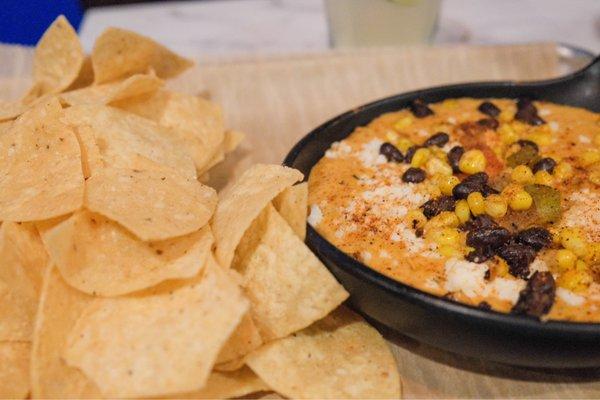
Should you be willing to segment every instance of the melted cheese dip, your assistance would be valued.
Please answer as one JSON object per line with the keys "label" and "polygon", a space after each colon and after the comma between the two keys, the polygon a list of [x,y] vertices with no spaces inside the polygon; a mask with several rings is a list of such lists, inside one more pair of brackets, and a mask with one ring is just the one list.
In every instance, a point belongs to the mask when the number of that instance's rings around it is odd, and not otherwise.
{"label": "melted cheese dip", "polygon": [[[334,143],[312,170],[309,179],[309,223],[329,241],[346,253],[385,275],[426,292],[471,305],[484,305],[500,312],[510,312],[528,281],[506,272],[506,265],[497,255],[482,263],[468,262],[464,256],[469,250],[465,244],[466,233],[457,228],[461,236],[458,253],[441,252],[438,243],[428,239],[409,216],[412,210],[418,210],[426,201],[441,196],[439,186],[424,166],[428,177],[420,183],[406,183],[402,178],[410,163],[389,161],[380,151],[382,143],[393,143],[404,155],[410,143],[419,145],[438,131],[449,134],[449,141],[441,147],[429,147],[441,160],[452,147],[460,144],[465,150],[480,149],[487,159],[485,171],[490,177],[490,185],[499,191],[511,184],[512,168],[508,167],[506,159],[519,139],[531,140],[538,145],[540,155],[573,168],[560,176],[555,172],[546,183],[557,189],[561,196],[561,215],[558,221],[541,225],[532,221],[531,211],[509,211],[498,222],[512,232],[532,226],[542,226],[558,237],[563,227],[577,228],[582,232],[590,250],[579,258],[578,268],[584,266],[589,281],[576,285],[560,279],[565,272],[558,264],[557,253],[562,248],[559,238],[537,253],[537,257],[529,266],[530,273],[537,271],[550,271],[556,280],[555,298],[551,310],[542,318],[578,321],[600,321],[600,292],[597,245],[600,240],[600,191],[592,176],[597,171],[600,175],[600,163],[594,158],[600,144],[600,115],[585,110],[543,102],[533,103],[545,124],[535,125],[515,120],[516,101],[508,99],[489,99],[500,111],[494,118],[499,124],[494,128],[477,126],[476,122],[489,116],[478,110],[483,99],[460,98],[428,105],[434,114],[419,119],[408,109],[381,115],[366,126],[358,128],[344,140]],[[462,181],[466,174],[455,173]]]}

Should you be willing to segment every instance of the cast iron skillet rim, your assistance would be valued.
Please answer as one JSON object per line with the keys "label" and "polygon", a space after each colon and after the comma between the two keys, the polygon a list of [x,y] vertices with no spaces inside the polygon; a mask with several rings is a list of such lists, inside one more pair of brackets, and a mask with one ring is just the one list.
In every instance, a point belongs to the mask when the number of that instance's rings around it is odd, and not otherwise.
{"label": "cast iron skillet rim", "polygon": [[[560,321],[552,321],[542,322],[528,317],[485,310],[439,297],[422,291],[388,277],[372,269],[343,252],[328,241],[309,225],[307,225],[307,241],[329,256],[340,261],[336,263],[338,267],[353,275],[371,282],[396,295],[401,295],[407,300],[430,309],[443,310],[449,312],[457,317],[475,319],[481,322],[504,325],[510,328],[518,328],[541,334],[572,334],[579,335],[600,334],[600,323]],[[596,57],[593,62],[586,67],[569,75],[550,80],[531,82],[500,81],[496,82],[480,82],[439,86],[404,93],[377,100],[358,107],[335,117],[319,126],[305,136],[290,150],[283,163],[287,166],[292,166],[303,148],[311,141],[317,139],[319,134],[325,130],[331,129],[348,118],[367,109],[386,103],[399,101],[425,95],[442,90],[465,89],[475,88],[485,90],[486,88],[536,86],[560,82],[582,74],[598,61],[600,57]]]}

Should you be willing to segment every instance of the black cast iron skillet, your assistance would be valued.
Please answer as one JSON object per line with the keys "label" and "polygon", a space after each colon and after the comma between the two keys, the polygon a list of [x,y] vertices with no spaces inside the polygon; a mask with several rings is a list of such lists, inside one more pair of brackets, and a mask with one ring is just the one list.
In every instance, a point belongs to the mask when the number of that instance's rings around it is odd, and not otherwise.
{"label": "black cast iron skillet", "polygon": [[[397,332],[442,349],[468,356],[516,365],[546,368],[576,368],[600,366],[600,323],[543,322],[525,317],[483,310],[434,296],[393,280],[373,270],[339,250],[308,225],[307,243],[350,293],[349,303],[357,311]],[[415,91],[386,98],[357,108],[332,119],[314,130],[296,144],[285,159],[284,164],[298,169],[308,176],[313,167],[332,143],[348,136],[356,127],[365,125],[381,114],[405,108],[412,99],[420,98],[428,102],[437,102],[450,98],[470,97],[479,98],[508,98],[527,97],[580,107],[600,113],[600,57],[597,57],[588,67],[562,78],[537,82],[488,82],[451,85]]]}

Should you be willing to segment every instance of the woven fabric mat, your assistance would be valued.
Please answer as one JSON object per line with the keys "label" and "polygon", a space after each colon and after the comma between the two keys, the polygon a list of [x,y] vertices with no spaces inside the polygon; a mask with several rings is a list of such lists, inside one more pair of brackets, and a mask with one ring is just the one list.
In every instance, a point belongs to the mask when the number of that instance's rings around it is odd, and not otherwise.
{"label": "woven fabric mat", "polygon": [[[226,176],[238,173],[254,162],[280,163],[293,144],[312,129],[335,115],[371,100],[414,89],[450,83],[486,80],[533,80],[554,77],[559,72],[556,45],[549,43],[523,45],[495,46],[412,47],[346,51],[278,57],[239,58],[234,60],[201,59],[199,66],[169,84],[174,88],[190,93],[208,92],[215,101],[223,106],[229,126],[247,133],[247,140],[228,160],[211,173],[211,179],[217,187],[222,186]],[[447,353],[404,337],[386,334],[397,360],[403,383],[403,397],[408,398],[585,398],[600,398],[600,370],[548,371],[524,369],[483,362]],[[16,47],[0,46],[0,98],[7,99],[17,98],[26,89],[31,68],[31,49]]]}

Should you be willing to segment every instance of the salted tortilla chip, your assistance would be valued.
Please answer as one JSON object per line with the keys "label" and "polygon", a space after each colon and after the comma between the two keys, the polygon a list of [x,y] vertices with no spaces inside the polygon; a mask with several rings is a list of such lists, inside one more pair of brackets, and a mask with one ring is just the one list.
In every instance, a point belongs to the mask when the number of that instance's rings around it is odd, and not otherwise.
{"label": "salted tortilla chip", "polygon": [[219,202],[211,223],[215,237],[216,248],[215,253],[217,259],[221,265],[227,268],[231,265],[235,250],[247,228],[271,200],[287,187],[302,179],[303,175],[297,170],[277,165],[257,164],[246,171],[230,186],[224,189],[219,195]]}
{"label": "salted tortilla chip", "polygon": [[153,241],[164,240],[194,232],[207,224],[215,209],[217,201],[217,194],[213,189],[200,183],[194,179],[188,179],[169,171],[148,171],[108,168],[96,174],[86,181],[86,206],[89,210],[100,214],[122,225],[143,241]]}
{"label": "salted tortilla chip", "polygon": [[94,130],[90,126],[84,125],[74,125],[72,127],[80,147],[82,171],[85,179],[88,179],[92,174],[92,172],[101,171],[104,167],[104,163],[103,158],[95,138]]}
{"label": "salted tortilla chip", "polygon": [[173,393],[185,393],[201,389],[207,382],[218,352],[248,309],[248,303],[235,283],[231,282],[210,257],[204,274],[174,290],[156,290],[151,294],[104,299],[99,299],[87,309],[70,334],[64,356],[68,364],[77,367],[98,384],[104,395],[108,397],[129,397],[158,396]]}
{"label": "salted tortilla chip", "polygon": [[9,221],[31,221],[51,218],[69,213],[80,208],[83,202],[84,180],[82,170],[79,144],[72,130],[60,120],[62,110],[58,100],[52,99],[29,110],[16,120],[10,131],[0,137],[0,153],[4,155],[0,160],[0,220]]}
{"label": "salted tortilla chip", "polygon": [[[0,398],[5,399],[21,399],[26,398],[29,392],[29,366],[31,346],[31,342],[0,341],[0,378]],[[248,384],[252,384],[248,377]],[[218,379],[217,384],[222,383]]]}
{"label": "salted tortilla chip", "polygon": [[100,393],[95,384],[86,377],[79,369],[68,366],[63,360],[61,354],[64,348],[67,336],[87,305],[93,301],[93,297],[87,295],[67,285],[54,266],[49,266],[45,272],[41,297],[37,315],[32,347],[31,364],[31,392],[33,398],[52,398],[56,399],[77,398],[101,398]]}
{"label": "salted tortilla chip", "polygon": [[94,80],[94,76],[92,64],[90,56],[85,56],[84,60],[77,77],[66,90],[72,91],[86,87],[92,85]]}
{"label": "salted tortilla chip", "polygon": [[192,61],[179,56],[151,39],[127,30],[116,28],[107,28],[96,40],[91,56],[94,73],[95,84],[100,84],[124,78],[134,74],[147,72],[151,67],[159,77],[165,79],[176,76],[193,65]]}
{"label": "salted tortilla chip", "polygon": [[268,386],[283,396],[290,398],[400,398],[401,392],[400,380],[395,360],[386,342],[377,331],[355,314],[342,307],[315,324],[293,335],[267,344],[247,357],[247,364]]}
{"label": "salted tortilla chip", "polygon": [[5,122],[0,122],[0,135],[2,135],[8,132],[11,128],[13,124],[13,121],[3,121]]}
{"label": "salted tortilla chip", "polygon": [[[184,146],[175,138],[170,130],[155,123],[145,118],[110,107],[94,105],[72,106],[65,110],[65,121],[76,129],[87,126],[90,130],[104,165],[116,168],[123,168],[146,169],[139,160],[146,160],[148,164],[154,164],[161,168],[171,168],[187,178],[196,178],[194,163]],[[94,150],[85,149],[88,154],[94,154]],[[85,146],[88,141],[82,141]],[[94,169],[90,173],[94,175]]]}
{"label": "salted tortilla chip", "polygon": [[256,349],[262,344],[262,339],[258,330],[249,312],[243,318],[221,350],[218,356],[216,369],[221,370],[231,370],[233,364],[243,365],[243,361],[240,363],[230,363],[233,361],[237,361],[247,354]]}
{"label": "salted tortilla chip", "polygon": [[87,87],[60,94],[60,98],[68,105],[101,104],[107,105],[134,97],[153,93],[165,83],[153,74],[135,74],[122,81]]}
{"label": "salted tortilla chip", "polygon": [[29,106],[25,104],[21,101],[0,101],[0,121],[6,121],[11,120],[17,117],[27,110]]}
{"label": "salted tortilla chip", "polygon": [[152,120],[163,126],[171,128],[180,142],[184,143],[193,158],[198,171],[204,171],[206,166],[220,151],[225,138],[225,131],[222,110],[218,105],[200,97],[164,90],[159,90],[153,96],[141,98],[136,101],[116,102],[115,106]]}
{"label": "salted tortilla chip", "polygon": [[4,222],[0,228],[0,341],[27,341],[32,339],[34,320],[37,309],[43,273],[48,262],[48,257],[35,227],[29,224],[19,224],[11,222]]}
{"label": "salted tortilla chip", "polygon": [[[251,315],[263,339],[268,340],[283,337],[308,326],[331,312],[347,298],[348,294],[327,269],[292,230],[270,203],[247,231],[240,247],[245,254],[234,261],[234,268],[242,274],[243,280],[242,286],[251,303]],[[250,235],[250,243],[244,243]]]}
{"label": "salted tortilla chip", "polygon": [[38,85],[40,94],[53,93],[57,93],[65,89],[75,81],[84,62],[85,56],[83,49],[80,43],[76,32],[64,16],[59,16],[46,31],[35,48],[33,64],[33,72],[34,82]]}
{"label": "salted tortilla chip", "polygon": [[192,234],[169,240],[157,242],[143,242],[117,224],[98,214],[83,210],[50,228],[41,230],[42,239],[52,261],[56,264],[64,279],[72,286],[86,293],[102,296],[115,296],[136,291],[153,286],[165,280],[189,278],[199,273],[208,257],[213,240],[208,226]]}
{"label": "salted tortilla chip", "polygon": [[249,368],[245,367],[236,371],[228,372],[223,372],[213,371],[210,375],[204,388],[195,392],[177,395],[177,398],[186,399],[226,399],[242,397],[253,393],[270,390],[268,386],[255,374]]}
{"label": "salted tortilla chip", "polygon": [[306,233],[307,206],[308,200],[308,183],[304,182],[293,186],[286,189],[273,200],[273,204],[278,213],[283,217],[300,239],[304,240]]}
{"label": "salted tortilla chip", "polygon": [[233,152],[245,138],[247,136],[243,132],[232,130],[228,130],[225,132],[224,145],[224,152],[227,153]]}

